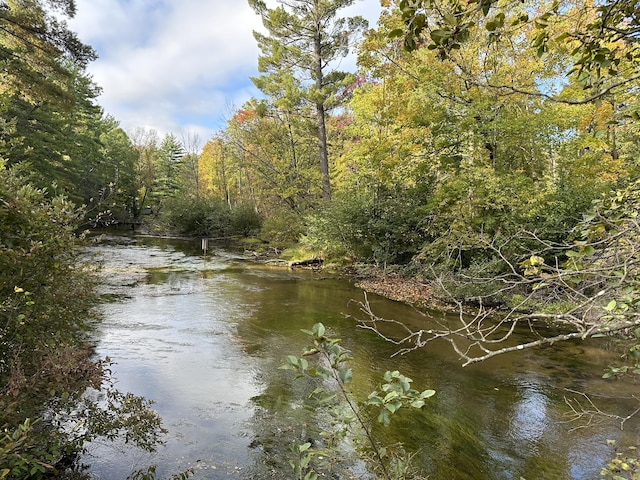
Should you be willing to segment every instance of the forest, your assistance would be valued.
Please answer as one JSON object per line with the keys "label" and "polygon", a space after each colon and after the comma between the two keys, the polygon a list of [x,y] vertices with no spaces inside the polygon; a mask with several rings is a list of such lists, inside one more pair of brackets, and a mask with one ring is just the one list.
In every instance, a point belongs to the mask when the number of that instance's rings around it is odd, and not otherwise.
{"label": "forest", "polygon": [[[95,228],[137,228],[149,233],[243,240],[250,250],[291,260],[319,259],[326,268],[374,271],[377,276],[396,275],[429,284],[434,300],[473,314],[460,331],[410,332],[401,348],[419,348],[436,339],[448,339],[467,365],[509,350],[495,341],[496,329],[483,320],[500,311],[500,326],[526,323],[536,335],[522,349],[566,339],[599,336],[640,338],[639,225],[640,197],[640,3],[636,0],[386,0],[377,26],[340,13],[355,0],[281,0],[273,9],[261,0],[247,0],[265,27],[254,35],[261,52],[254,84],[263,94],[234,110],[224,127],[200,146],[198,138],[139,129],[128,131],[98,105],[99,88],[85,70],[97,53],[69,30],[64,19],[75,16],[74,0],[0,0],[0,345],[0,478],[44,478],[94,435],[118,435],[139,421],[146,433],[133,427],[132,440],[150,443],[162,430],[146,399],[127,397],[112,387],[109,411],[82,394],[108,380],[108,361],[92,361],[85,341],[95,299],[87,269],[77,261],[84,230]],[[632,342],[627,355],[607,374],[620,377],[640,374],[640,346]],[[61,411],[94,419],[83,433],[69,435],[50,412]],[[339,60],[349,53],[358,55],[358,71],[339,71]],[[383,336],[380,318],[365,305],[369,327]],[[557,336],[541,333],[550,322],[563,328]],[[472,339],[472,347],[462,347],[457,338]]]}

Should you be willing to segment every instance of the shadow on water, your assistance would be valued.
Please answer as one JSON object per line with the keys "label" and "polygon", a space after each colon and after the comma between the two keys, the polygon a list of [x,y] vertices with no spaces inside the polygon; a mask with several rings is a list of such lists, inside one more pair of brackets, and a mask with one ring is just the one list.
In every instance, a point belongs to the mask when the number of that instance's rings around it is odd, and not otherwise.
{"label": "shadow on water", "polygon": [[[436,343],[402,357],[391,358],[396,348],[368,331],[360,329],[345,314],[356,316],[363,293],[345,280],[304,271],[293,271],[256,265],[231,252],[216,249],[203,258],[197,241],[132,238],[129,242],[113,241],[94,247],[104,264],[105,279],[104,294],[117,301],[105,301],[102,307],[105,319],[99,330],[98,353],[117,362],[114,371],[120,389],[152,398],[169,431],[166,445],[152,456],[130,451],[126,445],[94,445],[90,460],[95,478],[124,478],[134,469],[157,463],[160,476],[193,468],[197,479],[288,478],[289,443],[313,440],[324,420],[301,402],[311,386],[293,379],[291,373],[278,369],[287,354],[298,354],[308,340],[300,330],[321,321],[353,353],[353,395],[361,400],[378,385],[385,370],[397,370],[414,379],[416,389],[433,388],[437,393],[420,413],[399,414],[390,428],[375,427],[375,433],[387,443],[402,442],[409,450],[418,452],[415,460],[428,478],[447,480],[520,479],[597,479],[602,465],[612,454],[607,439],[630,445],[637,443],[639,423],[632,418],[622,431],[614,419],[590,428],[579,428],[587,418],[571,423],[566,399],[589,393],[602,410],[623,415],[638,407],[628,399],[638,386],[602,380],[603,367],[618,360],[621,353],[594,342],[556,344],[547,348],[506,355],[464,369],[448,345]],[[416,325],[429,321],[409,307],[370,295],[374,312]]]}

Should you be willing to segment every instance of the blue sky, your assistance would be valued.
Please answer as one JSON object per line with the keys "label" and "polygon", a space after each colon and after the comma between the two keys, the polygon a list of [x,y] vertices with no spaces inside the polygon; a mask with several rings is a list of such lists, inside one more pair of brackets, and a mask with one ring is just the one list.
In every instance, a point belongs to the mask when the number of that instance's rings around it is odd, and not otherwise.
{"label": "blue sky", "polygon": [[[248,77],[257,75],[257,59],[259,52],[251,31],[262,28],[260,19],[244,0],[77,0],[77,15],[68,23],[82,40],[95,48],[100,57],[87,68],[94,80],[104,90],[98,101],[107,112],[117,118],[125,130],[131,131],[139,127],[156,130],[160,136],[170,132],[180,136],[195,134],[204,142],[222,127],[233,111],[252,96],[260,96]],[[381,9],[379,0],[356,0],[353,6],[342,11],[344,16],[363,15],[374,27]],[[349,59],[341,63],[340,69],[355,70],[355,60]],[[268,0],[268,5],[275,5],[274,0]]]}

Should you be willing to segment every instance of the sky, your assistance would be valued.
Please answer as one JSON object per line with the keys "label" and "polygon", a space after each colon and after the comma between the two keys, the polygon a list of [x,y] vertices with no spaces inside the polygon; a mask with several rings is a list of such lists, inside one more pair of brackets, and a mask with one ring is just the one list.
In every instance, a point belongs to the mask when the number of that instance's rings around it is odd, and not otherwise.
{"label": "sky", "polygon": [[[258,46],[251,32],[262,29],[260,18],[248,5],[247,0],[76,0],[77,15],[67,23],[82,41],[91,45],[100,57],[89,65],[88,72],[102,89],[98,102],[107,113],[114,116],[125,131],[131,132],[138,128],[157,131],[160,137],[172,132],[179,138],[196,137],[203,143],[224,127],[226,120],[252,96],[259,97],[260,93],[252,84],[249,77],[257,75]],[[380,0],[356,0],[353,6],[341,10],[341,16],[362,15],[374,28],[381,10]],[[340,70],[355,71],[355,59],[349,58],[341,62]],[[268,6],[274,4],[274,0],[268,0]]]}

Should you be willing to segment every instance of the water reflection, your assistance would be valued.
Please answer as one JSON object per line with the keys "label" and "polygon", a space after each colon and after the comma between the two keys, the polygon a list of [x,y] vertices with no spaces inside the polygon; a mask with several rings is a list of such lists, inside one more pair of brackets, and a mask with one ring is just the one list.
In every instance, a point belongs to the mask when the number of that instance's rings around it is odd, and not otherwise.
{"label": "water reflection", "polygon": [[[300,330],[321,321],[353,352],[354,383],[350,386],[355,397],[363,399],[380,381],[385,370],[397,369],[414,379],[416,388],[434,388],[437,392],[422,413],[398,416],[391,428],[374,427],[377,435],[387,443],[401,442],[418,453],[417,460],[424,473],[441,480],[528,478],[597,479],[603,460],[611,454],[606,438],[634,443],[638,437],[638,422],[627,424],[622,432],[614,421],[595,429],[572,429],[565,421],[567,388],[601,394],[602,408],[623,411],[631,406],[615,398],[634,391],[634,385],[606,382],[600,378],[602,366],[617,360],[618,353],[589,344],[570,344],[501,357],[463,369],[447,345],[434,343],[429,348],[391,359],[395,347],[355,325],[344,314],[357,315],[357,306],[351,299],[362,299],[362,293],[343,280],[306,272],[270,268],[245,262],[239,255],[215,249],[205,258],[197,254],[198,243],[138,239],[126,246],[115,244],[98,247],[110,279],[103,292],[118,300],[104,303],[105,320],[100,330],[98,354],[114,358],[119,388],[154,399],[170,433],[167,444],[154,457],[98,445],[94,447],[93,471],[97,479],[124,478],[133,468],[158,463],[160,476],[194,467],[198,479],[284,478],[289,473],[288,444],[317,438],[323,419],[301,403],[311,385],[294,381],[289,372],[277,370],[286,354],[297,354],[308,341]],[[412,309],[374,296],[369,299],[379,315],[418,324],[426,319]]]}

